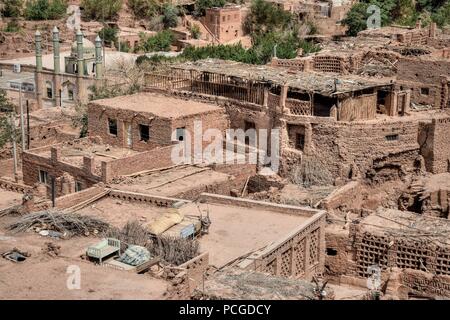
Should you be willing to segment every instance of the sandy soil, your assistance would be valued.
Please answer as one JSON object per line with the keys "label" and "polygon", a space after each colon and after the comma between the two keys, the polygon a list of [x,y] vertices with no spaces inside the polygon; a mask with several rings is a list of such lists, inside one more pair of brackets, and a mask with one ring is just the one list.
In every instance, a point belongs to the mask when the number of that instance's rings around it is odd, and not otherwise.
{"label": "sandy soil", "polygon": [[22,194],[10,191],[5,191],[7,190],[0,189],[0,210],[14,205],[21,204],[23,195]]}
{"label": "sandy soil", "polygon": [[[40,236],[34,233],[17,234],[13,235],[6,233],[4,226],[14,218],[1,219],[0,236],[0,254],[15,247],[32,255],[22,263],[15,263],[0,257],[0,299],[164,299],[167,286],[165,281],[153,278],[149,274],[139,275],[131,272],[116,270],[96,265],[80,258],[87,246],[100,240],[96,238],[75,238],[68,240],[56,240]],[[80,267],[81,277],[80,289],[71,290],[67,289],[67,281],[70,276],[67,272],[67,268],[72,265]],[[61,247],[60,256],[52,257],[42,250],[49,241]]]}

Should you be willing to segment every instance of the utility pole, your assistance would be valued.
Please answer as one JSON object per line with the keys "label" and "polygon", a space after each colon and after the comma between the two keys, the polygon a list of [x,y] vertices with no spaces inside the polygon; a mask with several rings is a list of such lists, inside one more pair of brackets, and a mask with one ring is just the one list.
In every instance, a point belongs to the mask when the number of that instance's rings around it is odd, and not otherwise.
{"label": "utility pole", "polygon": [[14,111],[12,111],[11,114],[10,118],[11,126],[11,138],[13,147],[13,151],[14,175],[14,179],[16,183],[18,180],[18,176],[17,171],[18,167],[17,160],[17,148],[16,144],[15,127],[15,120]]}
{"label": "utility pole", "polygon": [[22,150],[23,152],[26,148],[25,141],[25,127],[24,116],[24,112],[22,100],[22,82],[20,82],[19,95],[20,116],[21,127],[22,141]]}

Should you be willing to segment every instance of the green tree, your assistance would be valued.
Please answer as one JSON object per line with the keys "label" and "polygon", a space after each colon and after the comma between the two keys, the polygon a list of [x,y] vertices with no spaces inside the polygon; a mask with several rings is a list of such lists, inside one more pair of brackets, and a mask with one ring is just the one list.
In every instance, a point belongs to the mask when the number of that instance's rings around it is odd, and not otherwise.
{"label": "green tree", "polygon": [[128,6],[132,11],[136,18],[141,19],[150,18],[160,13],[160,6],[156,0],[128,0]]}
{"label": "green tree", "polygon": [[227,1],[225,0],[196,0],[195,3],[195,12],[194,12],[196,16],[203,16],[205,15],[206,9],[216,7],[224,7]]}
{"label": "green tree", "polygon": [[367,20],[369,16],[367,12],[368,4],[364,3],[357,3],[351,8],[346,17],[342,21],[343,24],[347,26],[347,35],[351,36],[355,36],[361,31],[367,29]]}
{"label": "green tree", "polygon": [[296,28],[296,22],[297,20],[292,14],[265,0],[253,0],[253,1],[250,7],[250,11],[244,23],[245,30],[253,36],[251,37],[259,37],[261,34],[292,29]]}
{"label": "green tree", "polygon": [[177,8],[174,6],[169,4],[165,4],[162,9],[162,23],[163,21],[164,28],[172,28],[177,26],[178,24],[178,16],[179,12]]}
{"label": "green tree", "polygon": [[29,20],[54,20],[63,18],[66,14],[67,6],[66,0],[27,0],[24,13],[25,18]]}
{"label": "green tree", "polygon": [[443,27],[447,25],[450,25],[450,1],[446,3],[435,12],[432,16],[432,20],[437,23],[438,27]]}
{"label": "green tree", "polygon": [[3,7],[1,11],[1,14],[5,17],[10,17],[17,18],[22,15],[21,14],[23,9],[24,4],[24,0],[4,0]]}
{"label": "green tree", "polygon": [[116,19],[120,10],[121,10],[123,2],[122,0],[82,0],[81,5],[84,9],[83,14],[83,18],[89,20],[103,21],[112,20]]}
{"label": "green tree", "polygon": [[114,45],[118,42],[117,33],[118,35],[118,30],[116,27],[112,27],[105,25],[98,33],[99,37],[108,45]]}
{"label": "green tree", "polygon": [[171,31],[167,30],[164,30],[159,32],[153,36],[146,37],[142,32],[140,36],[141,37],[140,42],[140,49],[146,52],[165,51],[169,51],[172,43],[174,41],[174,37]]}

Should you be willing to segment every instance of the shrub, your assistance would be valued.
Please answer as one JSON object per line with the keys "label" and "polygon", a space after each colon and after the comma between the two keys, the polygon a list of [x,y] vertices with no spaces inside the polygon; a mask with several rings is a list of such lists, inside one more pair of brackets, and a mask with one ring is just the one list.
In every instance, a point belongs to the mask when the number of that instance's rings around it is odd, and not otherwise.
{"label": "shrub", "polygon": [[192,25],[190,29],[191,37],[194,39],[199,39],[201,35],[200,27],[196,24],[195,24],[193,25]]}
{"label": "shrub", "polygon": [[24,14],[26,19],[31,20],[54,20],[63,18],[66,14],[67,6],[66,0],[27,0]]}
{"label": "shrub", "polygon": [[82,0],[81,5],[84,9],[83,13],[83,17],[88,20],[93,20],[102,21],[113,20],[117,18],[118,14],[121,9],[123,4],[122,0]]}
{"label": "shrub", "polygon": [[140,45],[141,49],[146,52],[165,51],[169,51],[172,43],[174,39],[172,32],[168,30],[164,30],[159,32],[154,36],[147,37],[143,34],[141,34]]}
{"label": "shrub", "polygon": [[16,18],[20,16],[21,16],[22,10],[23,10],[24,2],[23,0],[4,0],[3,9],[1,10],[1,14],[5,17],[11,17]]}

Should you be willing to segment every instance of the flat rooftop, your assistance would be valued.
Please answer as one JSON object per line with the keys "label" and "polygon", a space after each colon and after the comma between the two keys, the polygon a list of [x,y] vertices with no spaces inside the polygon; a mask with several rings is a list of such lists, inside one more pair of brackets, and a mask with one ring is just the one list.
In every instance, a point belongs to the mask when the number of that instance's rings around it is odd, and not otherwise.
{"label": "flat rooftop", "polygon": [[[286,68],[263,65],[254,65],[231,61],[216,59],[205,59],[199,61],[176,64],[172,68],[186,70],[191,70],[199,72],[206,72],[225,75],[231,77],[236,77],[249,80],[265,82],[281,85],[287,85],[292,88],[301,91],[319,94],[325,96],[334,96],[340,93],[358,91],[370,88],[387,86],[392,84],[389,79],[384,79],[370,80],[361,77],[350,75],[342,75],[308,72],[293,71]],[[337,85],[337,92],[335,92],[335,80],[340,79],[340,84]]]}
{"label": "flat rooftop", "polygon": [[120,96],[113,98],[96,100],[91,103],[95,105],[118,109],[149,113],[161,118],[175,118],[211,112],[218,110],[223,110],[221,107],[210,104],[186,100],[179,98],[170,97],[165,95],[145,92],[142,92],[131,95]]}
{"label": "flat rooftop", "polygon": [[97,201],[93,204],[77,211],[78,214],[92,216],[101,219],[115,227],[122,228],[128,221],[138,221],[145,225],[151,222],[166,213],[168,209],[163,207],[159,207],[143,203],[131,202],[123,201],[106,196]]}
{"label": "flat rooftop", "polygon": [[[93,157],[96,166],[95,171],[96,175],[101,173],[101,162],[108,162],[128,157],[140,153],[127,148],[116,147],[106,144],[97,143],[87,138],[65,142],[53,146],[60,151],[58,160],[72,165],[78,167],[83,167],[83,157],[86,156]],[[27,152],[46,158],[51,158],[51,151],[50,147],[42,147],[44,148],[39,148],[27,150]]]}
{"label": "flat rooftop", "polygon": [[[218,204],[208,201],[205,203],[200,203],[199,207],[205,217],[208,210],[211,223],[208,234],[199,238],[201,252],[208,251],[210,264],[215,266],[220,267],[242,256],[259,249],[264,248],[273,242],[279,240],[291,232],[295,230],[309,218],[307,217],[298,215],[282,213],[270,210],[270,208],[264,209],[256,209],[230,204]],[[189,203],[179,208],[180,212],[186,215],[200,215],[198,207],[195,203]]]}
{"label": "flat rooftop", "polygon": [[193,166],[179,166],[167,170],[163,170],[133,177],[123,177],[120,182],[112,185],[112,188],[120,190],[170,197],[177,197],[192,190],[203,189],[207,186],[218,183],[225,183],[231,178],[228,174],[217,172],[209,168],[205,168]]}
{"label": "flat rooftop", "polygon": [[394,238],[417,238],[417,240],[421,240],[428,241],[432,240],[437,241],[442,244],[450,245],[448,241],[450,234],[450,220],[420,215],[415,213],[402,211],[393,209],[386,209],[384,208],[377,210],[377,212],[368,216],[361,221],[363,228],[362,232],[368,232],[375,234],[386,236],[387,233]]}

